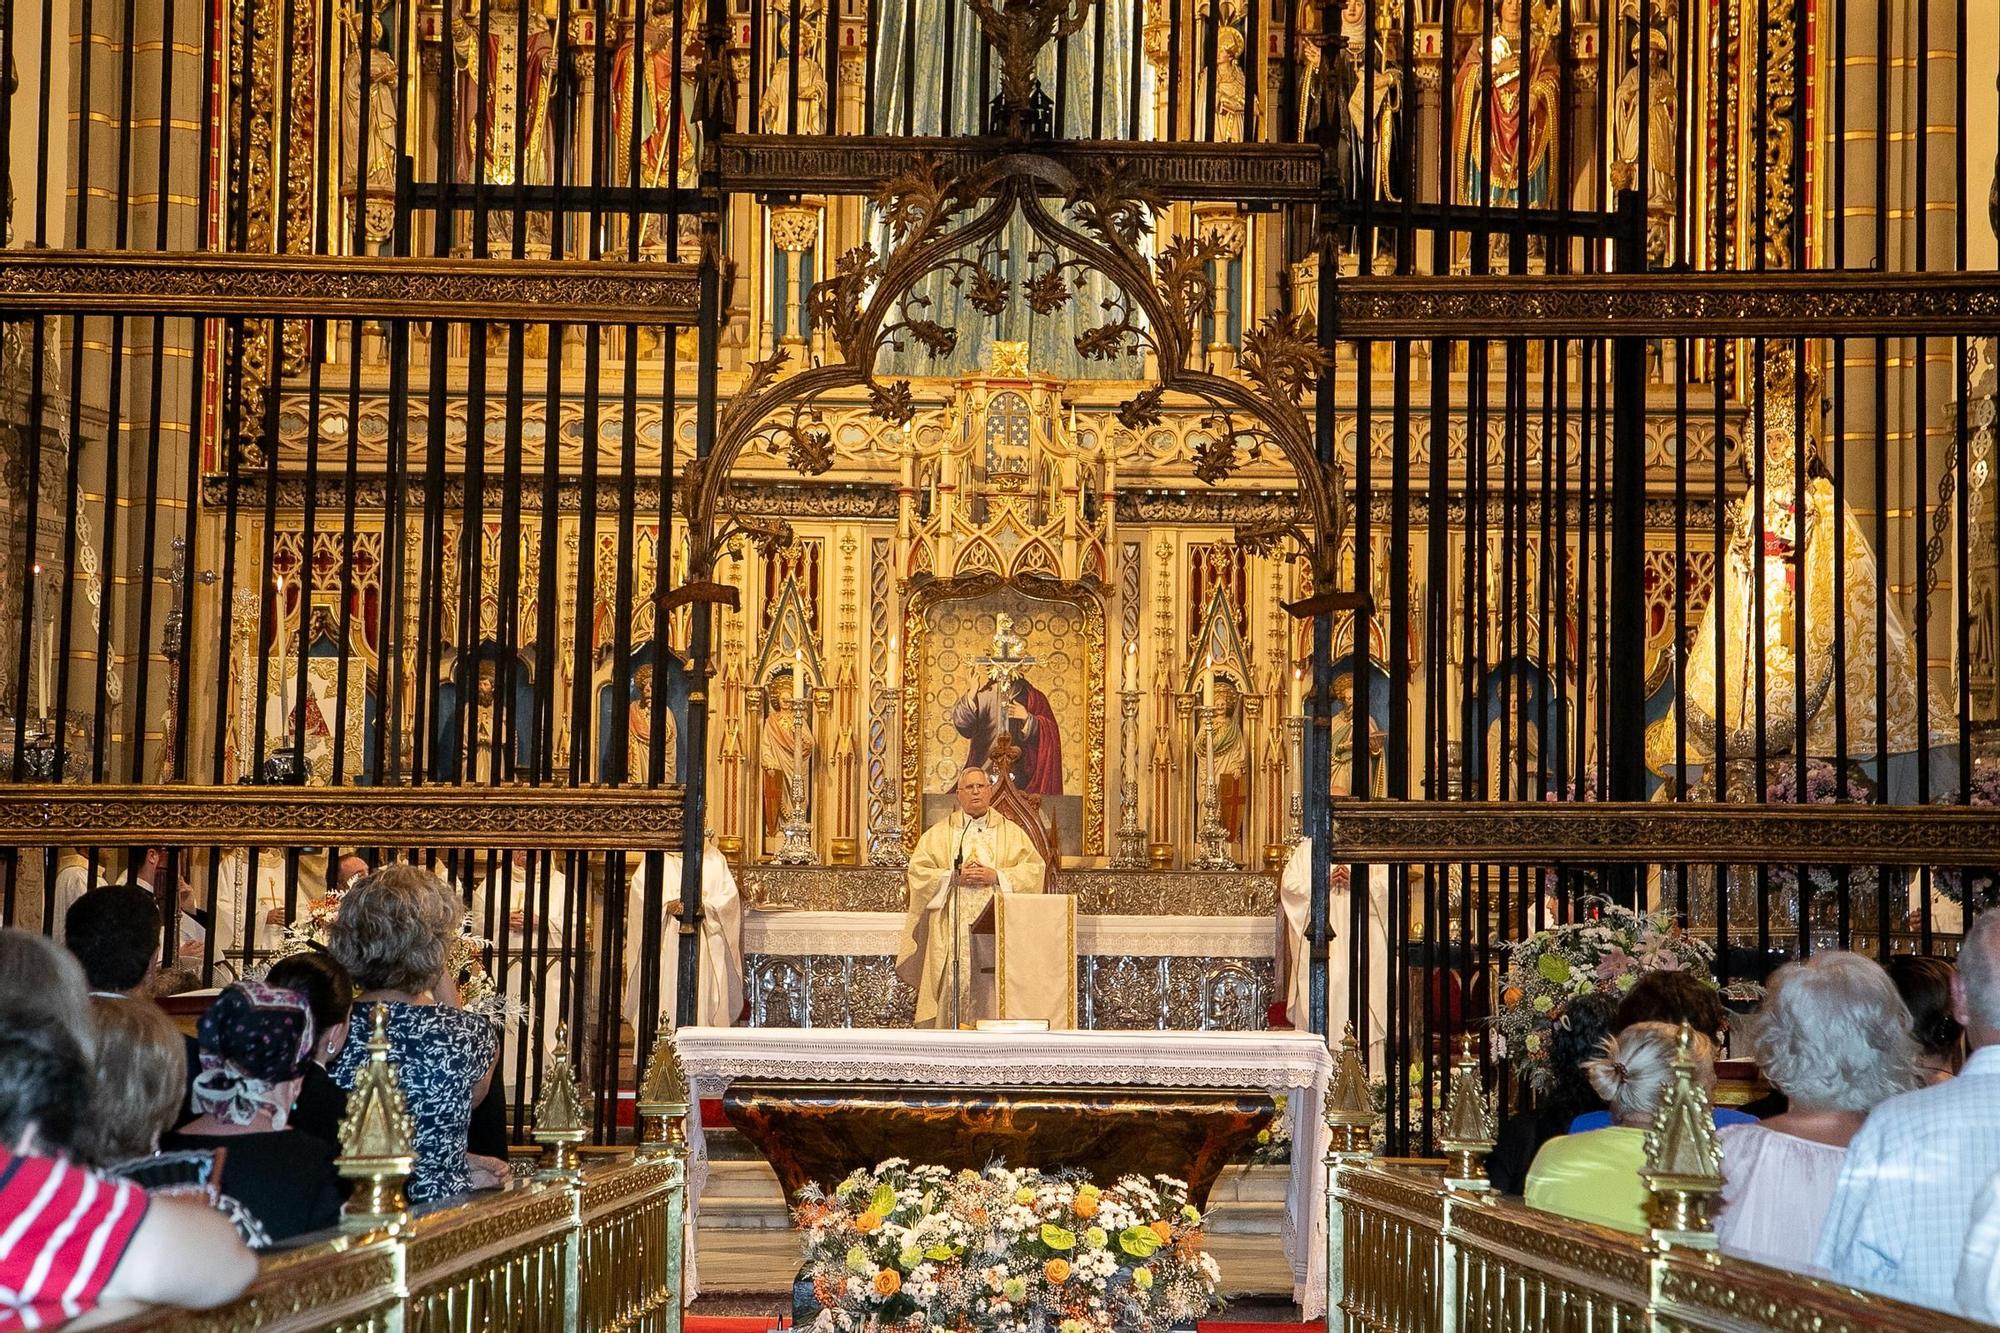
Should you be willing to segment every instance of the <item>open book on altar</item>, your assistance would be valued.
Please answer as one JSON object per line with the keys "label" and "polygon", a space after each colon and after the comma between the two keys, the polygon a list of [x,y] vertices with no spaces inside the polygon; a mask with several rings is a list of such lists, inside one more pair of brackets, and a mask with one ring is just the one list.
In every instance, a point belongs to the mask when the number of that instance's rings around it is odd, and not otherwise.
{"label": "open book on altar", "polygon": [[1052,1030],[1076,1029],[1076,899],[1065,893],[995,893],[970,927],[976,959],[973,1010],[976,1016],[1006,1020],[1041,1020]]}

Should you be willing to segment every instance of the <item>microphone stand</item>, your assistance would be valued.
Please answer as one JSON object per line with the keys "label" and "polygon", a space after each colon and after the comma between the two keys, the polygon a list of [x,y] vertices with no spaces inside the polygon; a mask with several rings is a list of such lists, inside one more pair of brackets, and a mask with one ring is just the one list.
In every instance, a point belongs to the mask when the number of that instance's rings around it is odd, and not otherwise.
{"label": "microphone stand", "polygon": [[961,835],[955,855],[950,883],[951,903],[951,922],[953,941],[951,1028],[955,1031],[961,1028],[962,979],[961,960],[963,939],[960,929],[960,901],[961,893],[960,874],[962,866],[965,839],[969,828],[969,823],[961,811]]}

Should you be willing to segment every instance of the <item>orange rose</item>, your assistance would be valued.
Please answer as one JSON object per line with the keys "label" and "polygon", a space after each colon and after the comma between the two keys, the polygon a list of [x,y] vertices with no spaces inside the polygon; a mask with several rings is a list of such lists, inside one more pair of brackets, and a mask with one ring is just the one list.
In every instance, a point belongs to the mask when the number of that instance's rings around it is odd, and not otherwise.
{"label": "orange rose", "polygon": [[901,1279],[899,1273],[893,1269],[885,1268],[877,1272],[873,1280],[873,1288],[877,1295],[885,1298],[894,1296],[901,1288]]}
{"label": "orange rose", "polygon": [[1199,1254],[1205,1241],[1201,1229],[1193,1229],[1184,1233],[1176,1244],[1176,1248],[1183,1256],[1191,1257]]}
{"label": "orange rose", "polygon": [[1051,1258],[1045,1262],[1043,1269],[1044,1278],[1051,1284],[1060,1284],[1066,1281],[1071,1272],[1071,1267],[1068,1261],[1061,1258]]}
{"label": "orange rose", "polygon": [[1502,1003],[1510,1006],[1517,1004],[1522,1000],[1522,992],[1519,987],[1509,986],[1502,991]]}
{"label": "orange rose", "polygon": [[1099,1210],[1099,1201],[1095,1196],[1080,1195],[1073,1202],[1073,1212],[1078,1218],[1087,1220],[1095,1216]]}
{"label": "orange rose", "polygon": [[881,1215],[871,1210],[862,1212],[856,1219],[854,1223],[856,1230],[864,1234],[870,1233],[880,1228],[883,1222]]}
{"label": "orange rose", "polygon": [[1171,1224],[1165,1221],[1155,1221],[1149,1224],[1151,1229],[1162,1243],[1170,1242],[1173,1238],[1173,1232]]}

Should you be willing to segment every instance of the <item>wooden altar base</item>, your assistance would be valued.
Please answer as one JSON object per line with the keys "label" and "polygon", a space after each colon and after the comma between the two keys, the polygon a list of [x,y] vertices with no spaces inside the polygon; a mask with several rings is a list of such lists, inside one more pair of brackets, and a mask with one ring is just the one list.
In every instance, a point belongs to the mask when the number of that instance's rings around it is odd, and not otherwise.
{"label": "wooden altar base", "polygon": [[758,1147],[777,1175],[789,1200],[810,1183],[830,1191],[851,1172],[892,1158],[975,1171],[997,1161],[1049,1170],[1080,1169],[1105,1186],[1125,1175],[1166,1175],[1185,1180],[1194,1205],[1204,1208],[1219,1173],[1276,1116],[1276,1099],[1262,1091],[1071,1088],[988,1088],[743,1080],[730,1085],[721,1101],[729,1121]]}

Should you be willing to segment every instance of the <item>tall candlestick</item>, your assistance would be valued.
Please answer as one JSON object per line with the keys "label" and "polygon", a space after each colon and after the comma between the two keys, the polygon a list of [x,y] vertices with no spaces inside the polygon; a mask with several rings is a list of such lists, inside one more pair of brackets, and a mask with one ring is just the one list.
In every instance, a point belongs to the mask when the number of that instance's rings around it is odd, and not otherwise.
{"label": "tall candlestick", "polygon": [[277,666],[275,685],[280,708],[279,725],[281,729],[288,727],[289,719],[284,714],[287,697],[286,682],[289,652],[285,626],[286,612],[285,579],[281,573],[277,577],[274,616],[274,636],[276,640]]}
{"label": "tall candlestick", "polygon": [[43,568],[37,561],[33,566],[36,607],[31,629],[36,640],[34,658],[41,672],[38,690],[39,716],[45,733],[49,712],[53,658],[50,652],[54,635],[53,617],[49,616],[49,626],[46,633],[41,628],[46,603],[41,585]]}

